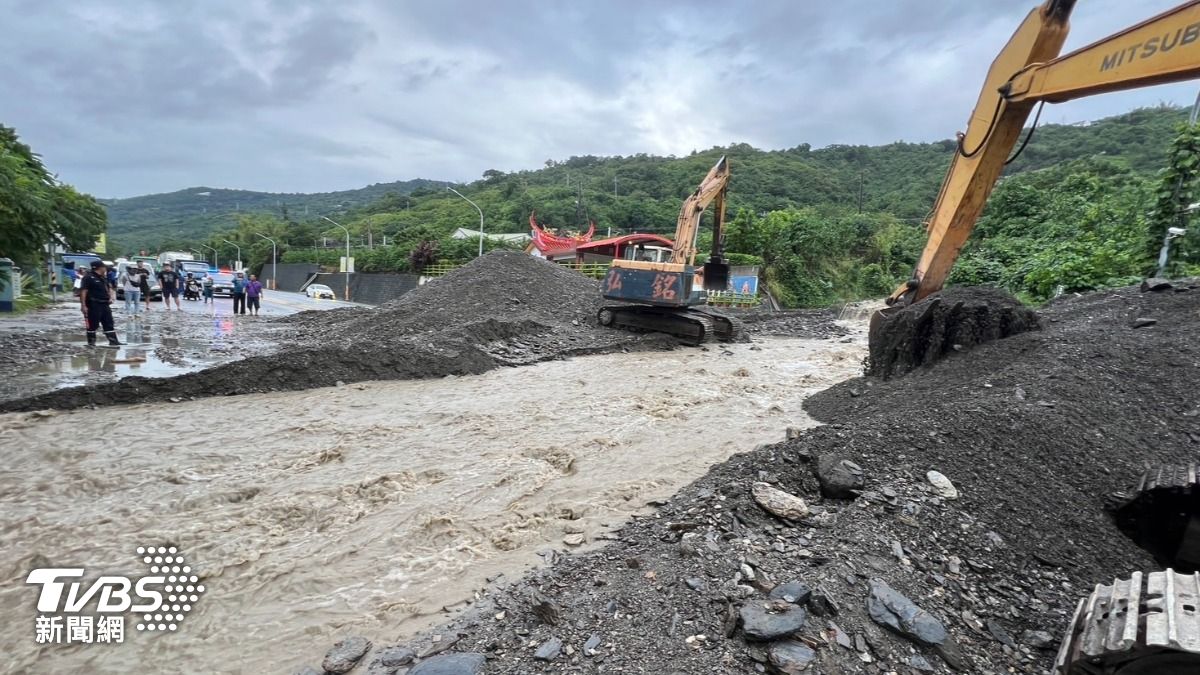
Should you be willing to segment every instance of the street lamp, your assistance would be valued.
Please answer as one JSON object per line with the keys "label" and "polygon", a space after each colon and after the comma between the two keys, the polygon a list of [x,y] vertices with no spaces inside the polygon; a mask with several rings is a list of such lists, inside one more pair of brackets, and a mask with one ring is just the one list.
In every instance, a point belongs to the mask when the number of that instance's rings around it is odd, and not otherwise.
{"label": "street lamp", "polygon": [[350,272],[350,234],[347,228],[325,216],[321,217],[344,231],[346,235],[346,248],[345,271],[345,280],[344,299],[350,301],[350,294],[349,290],[350,284],[349,278]]}
{"label": "street lamp", "polygon": [[255,235],[268,241],[272,244],[272,275],[271,286],[272,290],[277,290],[277,246],[274,240],[261,234],[254,232]]}
{"label": "street lamp", "polygon": [[240,246],[235,243],[228,240],[221,240],[225,243],[229,244],[233,246],[237,249],[237,259],[236,263],[235,272],[242,270],[242,262],[240,250]]}
{"label": "street lamp", "polygon": [[214,259],[212,265],[213,269],[219,269],[218,260],[218,253],[216,248],[202,244],[199,244],[204,248],[213,251],[214,255]]}
{"label": "street lamp", "polygon": [[480,215],[479,257],[483,255],[484,223],[484,216],[482,211],[479,206],[456,190],[448,186],[447,185],[447,190],[453,192],[476,208]]}

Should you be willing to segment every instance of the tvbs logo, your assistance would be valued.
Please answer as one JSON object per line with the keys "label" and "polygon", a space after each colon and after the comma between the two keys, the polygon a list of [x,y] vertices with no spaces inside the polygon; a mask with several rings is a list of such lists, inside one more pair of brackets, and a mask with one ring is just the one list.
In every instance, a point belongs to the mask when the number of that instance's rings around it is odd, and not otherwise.
{"label": "tvbs logo", "polygon": [[138,631],[175,631],[206,589],[176,547],[137,547],[137,554],[149,568],[150,575],[140,577],[102,576],[88,584],[82,581],[85,568],[36,568],[29,573],[25,583],[40,586],[35,624],[36,642],[57,644],[123,642],[125,614],[132,613],[137,617],[135,626]]}

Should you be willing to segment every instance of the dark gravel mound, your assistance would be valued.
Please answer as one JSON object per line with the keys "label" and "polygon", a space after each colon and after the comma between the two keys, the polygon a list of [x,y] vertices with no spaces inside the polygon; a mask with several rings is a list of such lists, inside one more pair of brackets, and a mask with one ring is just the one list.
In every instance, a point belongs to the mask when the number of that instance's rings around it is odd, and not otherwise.
{"label": "dark gravel mound", "polygon": [[43,395],[0,403],[0,412],[116,404],[281,390],[299,390],[367,380],[410,379],[458,374],[477,374],[496,367],[522,365],[551,359],[621,350],[670,349],[676,343],[665,335],[637,335],[598,327],[593,319],[601,301],[598,283],[563,267],[516,252],[494,252],[380,307],[302,313],[283,319],[292,331],[287,348],[266,356],[255,356],[202,371],[172,378],[128,377],[112,384],[64,389]]}
{"label": "dark gravel mound", "polygon": [[837,323],[837,311],[831,308],[773,311],[762,308],[756,308],[748,311],[735,313],[742,322],[746,332],[751,335],[759,335],[793,337],[824,338],[843,337],[851,332]]}
{"label": "dark gravel mound", "polygon": [[[1103,510],[1104,495],[1135,480],[1146,464],[1193,461],[1200,452],[1200,345],[1200,291],[1153,293],[1124,289],[1053,303],[1042,311],[1044,329],[985,344],[889,382],[860,377],[810,399],[809,411],[829,423],[789,441],[756,449],[722,463],[649,516],[633,520],[604,548],[564,559],[509,586],[488,589],[477,609],[436,632],[456,650],[488,653],[487,673],[577,672],[710,673],[780,672],[770,658],[809,658],[803,646],[746,639],[747,617],[758,636],[808,610],[803,629],[787,634],[815,651],[808,673],[952,672],[1045,674],[1075,605],[1097,583],[1155,566],[1151,557],[1123,536]],[[940,646],[921,644],[875,622],[886,618],[877,579],[927,611],[919,623],[924,637],[949,635]],[[822,498],[817,457],[843,455],[866,475],[861,495],[853,501]],[[770,515],[752,499],[750,486],[760,480],[807,500],[812,513],[793,522]],[[794,597],[762,623],[770,591],[785,582],[798,582],[775,593]],[[957,499],[938,492],[926,476],[933,469],[953,480]],[[550,665],[535,659],[536,649],[551,640],[562,640],[561,652]]]}
{"label": "dark gravel mound", "polygon": [[949,289],[930,296],[889,316],[873,331],[867,372],[871,375],[884,378],[901,375],[926,364],[934,362],[953,351],[965,351],[977,345],[1039,328],[1038,316],[1005,291],[984,287],[966,287]]}

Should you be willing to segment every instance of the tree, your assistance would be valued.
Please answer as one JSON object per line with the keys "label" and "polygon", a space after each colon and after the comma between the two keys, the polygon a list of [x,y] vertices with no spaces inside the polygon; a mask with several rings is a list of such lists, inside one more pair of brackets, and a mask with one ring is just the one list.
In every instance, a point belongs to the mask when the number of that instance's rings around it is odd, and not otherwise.
{"label": "tree", "polygon": [[107,226],[106,213],[93,197],[78,192],[71,186],[60,182],[45,168],[39,156],[20,141],[14,129],[0,125],[0,254],[24,262],[37,261],[42,248],[52,240],[68,249],[89,250]]}

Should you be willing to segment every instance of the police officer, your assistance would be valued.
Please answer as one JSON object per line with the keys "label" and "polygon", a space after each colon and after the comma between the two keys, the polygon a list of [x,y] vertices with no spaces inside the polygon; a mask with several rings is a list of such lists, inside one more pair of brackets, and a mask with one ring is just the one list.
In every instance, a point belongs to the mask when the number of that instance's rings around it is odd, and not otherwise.
{"label": "police officer", "polygon": [[115,330],[111,311],[112,293],[108,282],[104,263],[98,259],[91,262],[91,272],[82,278],[80,294],[81,309],[85,318],[88,346],[95,346],[97,326],[102,325],[110,347],[121,346]]}

